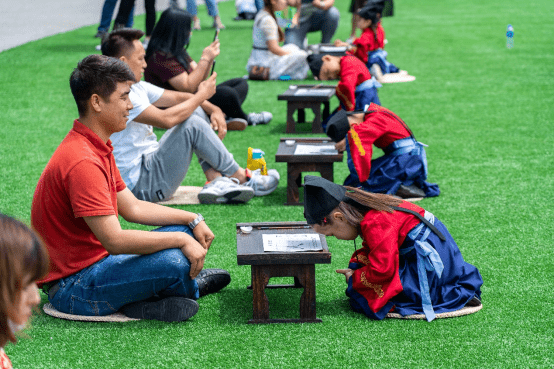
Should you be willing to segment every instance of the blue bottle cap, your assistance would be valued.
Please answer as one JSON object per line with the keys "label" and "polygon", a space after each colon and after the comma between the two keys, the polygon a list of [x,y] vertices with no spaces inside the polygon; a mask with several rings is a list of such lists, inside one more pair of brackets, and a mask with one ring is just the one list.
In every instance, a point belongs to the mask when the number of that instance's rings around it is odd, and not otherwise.
{"label": "blue bottle cap", "polygon": [[279,78],[279,80],[283,81],[287,81],[291,80],[291,79],[290,75],[281,75]]}

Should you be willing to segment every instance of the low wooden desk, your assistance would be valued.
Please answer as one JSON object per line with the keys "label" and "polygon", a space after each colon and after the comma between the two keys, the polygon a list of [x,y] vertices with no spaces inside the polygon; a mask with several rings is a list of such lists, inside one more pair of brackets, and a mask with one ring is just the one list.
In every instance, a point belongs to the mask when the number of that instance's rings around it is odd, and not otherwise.
{"label": "low wooden desk", "polygon": [[[238,265],[251,265],[251,278],[253,294],[253,319],[249,320],[249,324],[266,323],[288,323],[322,322],[316,315],[315,264],[331,264],[331,256],[324,236],[320,235],[323,251],[303,252],[264,252],[262,235],[279,233],[284,234],[303,234],[315,232],[304,222],[268,222],[264,223],[236,223],[237,239],[237,259]],[[269,302],[265,292],[266,288],[304,288],[300,301],[300,319],[269,319]],[[294,277],[294,285],[268,285],[269,279],[273,277],[290,277]],[[239,227],[249,226],[254,229],[250,233],[243,233]]]}
{"label": "low wooden desk", "polygon": [[[304,205],[299,200],[299,189],[302,185],[302,172],[319,172],[323,178],[333,182],[334,178],[333,162],[343,162],[343,153],[324,155],[294,155],[298,143],[299,144],[328,145],[334,145],[334,142],[328,138],[295,138],[288,137],[281,138],[275,158],[276,162],[287,162],[287,201],[284,205]],[[290,146],[285,143],[289,140],[295,140],[294,144]]]}
{"label": "low wooden desk", "polygon": [[[296,122],[294,118],[295,111],[298,110],[298,123],[305,123],[305,113],[304,109],[312,109],[315,116],[312,125],[312,133],[323,133],[322,122],[330,115],[330,100],[335,94],[335,85],[291,85],[288,90],[278,96],[278,100],[283,100],[287,101],[287,118],[286,133],[295,133],[295,128]],[[318,91],[318,95],[302,94],[298,94],[298,90],[311,89]],[[323,112],[320,108],[323,103]]]}

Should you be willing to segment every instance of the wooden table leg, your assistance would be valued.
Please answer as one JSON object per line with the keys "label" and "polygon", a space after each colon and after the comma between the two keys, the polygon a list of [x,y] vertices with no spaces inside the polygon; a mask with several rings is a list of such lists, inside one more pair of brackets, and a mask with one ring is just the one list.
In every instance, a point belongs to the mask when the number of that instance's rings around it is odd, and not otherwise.
{"label": "wooden table leg", "polygon": [[334,181],[334,172],[333,163],[327,163],[323,164],[319,164],[318,166],[318,170],[323,178],[328,180],[332,182]]}
{"label": "wooden table leg", "polygon": [[294,117],[294,113],[297,109],[297,105],[293,102],[288,101],[287,106],[287,116],[286,129],[286,133],[294,133],[295,131],[295,126],[296,122]]}
{"label": "wooden table leg", "polygon": [[300,304],[300,320],[315,321],[320,320],[316,318],[316,301],[315,278],[315,264],[306,264],[301,266],[302,267],[300,272],[298,276],[298,280],[300,284],[304,287],[304,291],[301,297]]}
{"label": "wooden table leg", "polygon": [[317,102],[318,103],[312,103],[311,102],[310,107],[314,113],[315,117],[312,123],[312,133],[324,133],[322,126],[322,124],[321,103]]}
{"label": "wooden table leg", "polygon": [[323,101],[323,112],[322,119],[325,120],[329,117],[330,113],[330,103],[329,101],[325,101],[324,103]]}
{"label": "wooden table leg", "polygon": [[265,293],[265,288],[269,281],[269,277],[264,270],[264,266],[256,265],[251,266],[252,279],[253,301],[253,318],[251,322],[267,320],[269,319],[269,304],[268,299]]}
{"label": "wooden table leg", "polygon": [[305,123],[305,109],[303,108],[299,108],[298,111],[298,123]]}
{"label": "wooden table leg", "polygon": [[300,205],[299,200],[299,189],[298,180],[303,170],[302,166],[297,165],[294,163],[287,163],[287,201],[284,205]]}

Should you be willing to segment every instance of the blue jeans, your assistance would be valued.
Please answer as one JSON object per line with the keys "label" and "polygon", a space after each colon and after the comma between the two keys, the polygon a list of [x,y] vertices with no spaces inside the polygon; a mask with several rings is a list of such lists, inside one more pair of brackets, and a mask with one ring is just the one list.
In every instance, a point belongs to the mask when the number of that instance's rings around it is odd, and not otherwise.
{"label": "blue jeans", "polygon": [[301,22],[295,27],[289,28],[285,30],[285,44],[291,43],[297,45],[299,48],[304,49],[304,40],[306,37],[307,33],[321,31],[322,34],[321,43],[330,43],[333,36],[338,26],[340,17],[340,13],[335,7],[331,7],[327,11],[317,10],[306,20]]}
{"label": "blue jeans", "polygon": [[[124,305],[154,297],[180,296],[195,299],[199,297],[196,280],[190,278],[190,263],[180,249],[167,249],[152,254],[144,255],[110,255],[90,266],[74,274],[59,280],[59,289],[50,301],[55,308],[61,312],[78,315],[95,316],[109,315],[116,312]],[[154,230],[161,232],[184,232],[192,236],[192,231],[186,225],[175,225],[162,227]]]}
{"label": "blue jeans", "polygon": [[[100,24],[98,28],[98,32],[108,32],[110,27],[111,22],[115,6],[117,4],[117,0],[105,0],[102,11]],[[126,24],[126,28],[131,28],[133,24],[134,10],[134,6],[133,6]]]}
{"label": "blue jeans", "polygon": [[[218,9],[217,5],[216,0],[206,0],[205,2],[207,7],[208,13],[211,17],[214,17],[218,15]],[[186,0],[186,8],[189,13],[194,16],[198,15],[197,14],[197,5],[195,0]]]}

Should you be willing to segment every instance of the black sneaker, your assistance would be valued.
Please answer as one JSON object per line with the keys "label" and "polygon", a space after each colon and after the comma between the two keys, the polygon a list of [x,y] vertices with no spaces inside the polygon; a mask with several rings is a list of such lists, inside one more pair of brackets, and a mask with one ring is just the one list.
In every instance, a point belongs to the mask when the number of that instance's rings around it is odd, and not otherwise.
{"label": "black sneaker", "polygon": [[197,302],[191,299],[182,297],[167,297],[155,301],[149,300],[145,300],[133,303],[123,306],[121,310],[126,316],[130,318],[152,320],[157,320],[167,322],[178,322],[187,320],[196,314],[199,310],[199,306]]}
{"label": "black sneaker", "polygon": [[424,197],[426,196],[424,191],[420,188],[414,185],[406,186],[401,184],[395,195],[400,197],[404,199],[409,198],[417,198]]}
{"label": "black sneaker", "polygon": [[204,269],[197,275],[196,280],[198,285],[199,293],[200,297],[204,296],[208,294],[218,292],[229,284],[231,280],[230,274],[226,270],[220,269]]}

